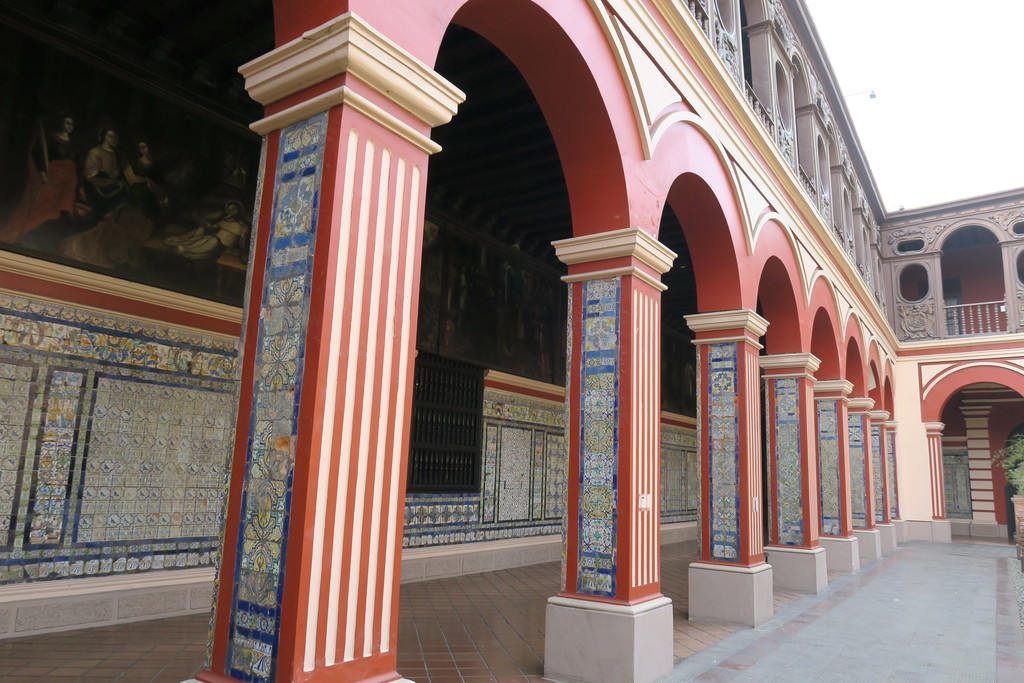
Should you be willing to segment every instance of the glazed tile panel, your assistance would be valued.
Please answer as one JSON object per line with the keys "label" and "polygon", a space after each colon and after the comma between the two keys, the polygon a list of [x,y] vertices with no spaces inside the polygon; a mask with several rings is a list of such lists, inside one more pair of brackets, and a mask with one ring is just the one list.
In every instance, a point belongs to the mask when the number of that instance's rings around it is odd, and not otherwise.
{"label": "glazed tile panel", "polygon": [[617,516],[616,510],[618,454],[620,279],[586,281],[582,285],[582,359],[581,386],[579,542],[578,550],[577,593],[610,597],[615,595],[615,565]]}
{"label": "glazed tile panel", "polygon": [[899,519],[898,500],[898,494],[896,486],[895,435],[893,431],[887,431],[885,435],[887,444],[886,457],[888,466],[887,470],[887,474],[890,502],[890,513],[891,519]]}
{"label": "glazed tile panel", "polygon": [[884,523],[885,519],[884,506],[884,484],[883,480],[884,474],[882,466],[882,426],[873,424],[870,429],[871,437],[871,455],[873,466],[873,492],[875,504],[875,523]]}
{"label": "glazed tile panel", "polygon": [[660,465],[661,471],[661,522],[666,523],[696,520],[698,515],[700,482],[699,475],[698,443],[695,431],[662,424],[661,429]]}
{"label": "glazed tile panel", "polygon": [[800,436],[799,384],[797,378],[780,378],[772,382],[775,395],[776,457],[777,487],[778,542],[785,545],[800,545],[804,544],[803,503],[801,491],[802,479]]}
{"label": "glazed tile panel", "polygon": [[268,680],[274,676],[290,506],[297,416],[303,366],[320,183],[327,118],[326,112],[282,130],[275,186],[275,197],[259,331],[256,346],[253,398],[250,410],[249,443],[240,520],[228,666],[231,677],[246,681]]}
{"label": "glazed tile panel", "polygon": [[0,294],[0,583],[213,565],[215,559],[234,414],[236,343],[231,340]]}
{"label": "glazed tile panel", "polygon": [[736,343],[715,343],[707,345],[708,363],[708,381],[709,467],[711,559],[736,562],[739,558],[739,407],[737,348]]}
{"label": "glazed tile panel", "polygon": [[821,496],[821,535],[841,536],[842,531],[841,523],[840,490],[840,462],[837,405],[835,400],[818,400],[817,406],[819,473]]}
{"label": "glazed tile panel", "polygon": [[849,415],[848,419],[849,425],[849,445],[852,506],[851,505],[853,527],[862,528],[867,526],[867,499],[868,491],[866,481],[866,446],[862,415]]}

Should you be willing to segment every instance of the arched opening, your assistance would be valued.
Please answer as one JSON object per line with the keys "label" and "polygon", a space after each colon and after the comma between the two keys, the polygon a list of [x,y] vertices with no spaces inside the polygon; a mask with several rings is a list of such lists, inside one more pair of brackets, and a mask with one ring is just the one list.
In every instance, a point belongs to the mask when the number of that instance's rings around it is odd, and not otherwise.
{"label": "arched opening", "polygon": [[844,373],[844,377],[853,384],[851,396],[856,397],[866,397],[868,384],[867,375],[867,369],[857,339],[850,335],[847,340]]}
{"label": "arched opening", "polygon": [[777,140],[783,155],[791,165],[795,165],[796,157],[793,132],[794,126],[794,116],[792,92],[789,74],[781,62],[776,61],[774,70],[776,110],[775,117],[777,128]]}
{"label": "arched opening", "polygon": [[[559,279],[567,270],[557,259],[550,242],[572,236],[572,222],[567,185],[554,139],[526,80],[506,55],[474,31],[453,24],[444,35],[435,69],[467,94],[466,102],[451,123],[434,131],[434,138],[443,148],[430,159],[426,201],[406,507],[413,512],[443,503],[449,511],[444,517],[407,513],[405,545],[422,546],[502,537],[514,526],[523,535],[549,533],[563,512],[565,435],[541,415],[517,420],[496,420],[489,416],[521,410],[530,398],[509,388],[527,379],[553,397],[564,395],[565,373],[566,285]],[[473,528],[451,523],[451,511],[479,509],[482,504],[488,511]],[[519,473],[542,470],[548,485],[535,487]]]}
{"label": "arched opening", "polygon": [[811,342],[811,353],[821,361],[820,367],[816,373],[817,380],[841,379],[841,371],[838,347],[836,341],[836,331],[832,320],[825,308],[819,308],[815,313],[812,329]]}
{"label": "arched opening", "polygon": [[1024,412],[1024,396],[1003,384],[992,382],[974,382],[955,391],[942,407],[941,420],[944,424],[942,440],[943,471],[947,518],[951,520],[954,535],[1007,538],[1012,529],[1012,506],[1009,501],[1013,492],[1004,469],[998,465],[998,456],[1009,440],[1022,429],[1021,416]]}
{"label": "arched opening", "polygon": [[946,239],[942,247],[941,267],[942,271],[942,289],[946,334],[950,336],[995,334],[1007,331],[1007,319],[1002,257],[998,239],[991,231],[979,226],[966,226],[957,230]]}

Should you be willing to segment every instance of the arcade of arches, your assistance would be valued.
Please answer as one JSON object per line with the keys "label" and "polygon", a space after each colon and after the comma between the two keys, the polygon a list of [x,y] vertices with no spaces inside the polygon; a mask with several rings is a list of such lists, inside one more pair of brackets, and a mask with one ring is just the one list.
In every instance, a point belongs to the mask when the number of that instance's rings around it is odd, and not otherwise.
{"label": "arcade of arches", "polygon": [[889,215],[883,209],[802,1],[388,0],[238,0],[206,17],[196,0],[143,8],[126,0],[42,3],[29,9],[0,1],[4,84],[23,95],[0,107],[0,637],[52,630],[67,620],[51,606],[58,589],[69,608],[130,592],[141,616],[161,616],[160,591],[179,587],[190,610],[207,609],[213,582],[212,650],[200,681],[395,681],[399,581],[561,558],[561,590],[546,605],[545,676],[553,680],[654,681],[672,671],[672,604],[661,591],[662,540],[697,540],[698,560],[689,566],[689,618],[758,625],[772,617],[774,588],[820,593],[832,572],[852,573],[908,540],[947,541],[954,534],[1004,538],[1011,530],[1008,484],[993,458],[1024,426],[1024,190]]}

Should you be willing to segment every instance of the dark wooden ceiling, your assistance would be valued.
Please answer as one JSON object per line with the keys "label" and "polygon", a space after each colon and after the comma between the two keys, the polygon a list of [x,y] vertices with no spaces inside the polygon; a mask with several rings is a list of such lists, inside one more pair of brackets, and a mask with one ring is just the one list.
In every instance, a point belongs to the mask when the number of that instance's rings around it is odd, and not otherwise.
{"label": "dark wooden ceiling", "polygon": [[[538,104],[517,69],[490,43],[468,30],[454,25],[446,34],[435,69],[467,93],[467,99],[451,123],[434,130],[433,137],[444,149],[430,159],[428,212],[441,212],[564,273],[550,242],[572,236],[569,201],[558,152]],[[262,115],[262,108],[247,96],[238,66],[274,48],[271,0],[0,0],[0,22],[8,25],[125,78],[142,87],[243,130]],[[696,310],[692,271],[675,215],[667,210],[661,234],[680,255],[678,270],[665,276],[674,291],[666,297],[665,319],[667,323]]]}

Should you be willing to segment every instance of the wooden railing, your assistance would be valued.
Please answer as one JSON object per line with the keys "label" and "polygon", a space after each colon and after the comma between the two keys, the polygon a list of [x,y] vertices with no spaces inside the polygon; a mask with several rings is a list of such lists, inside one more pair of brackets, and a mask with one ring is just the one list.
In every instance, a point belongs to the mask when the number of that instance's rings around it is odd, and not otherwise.
{"label": "wooden railing", "polygon": [[946,332],[947,336],[961,336],[986,335],[1004,333],[1008,331],[1008,325],[1006,305],[1005,301],[986,302],[945,306]]}

